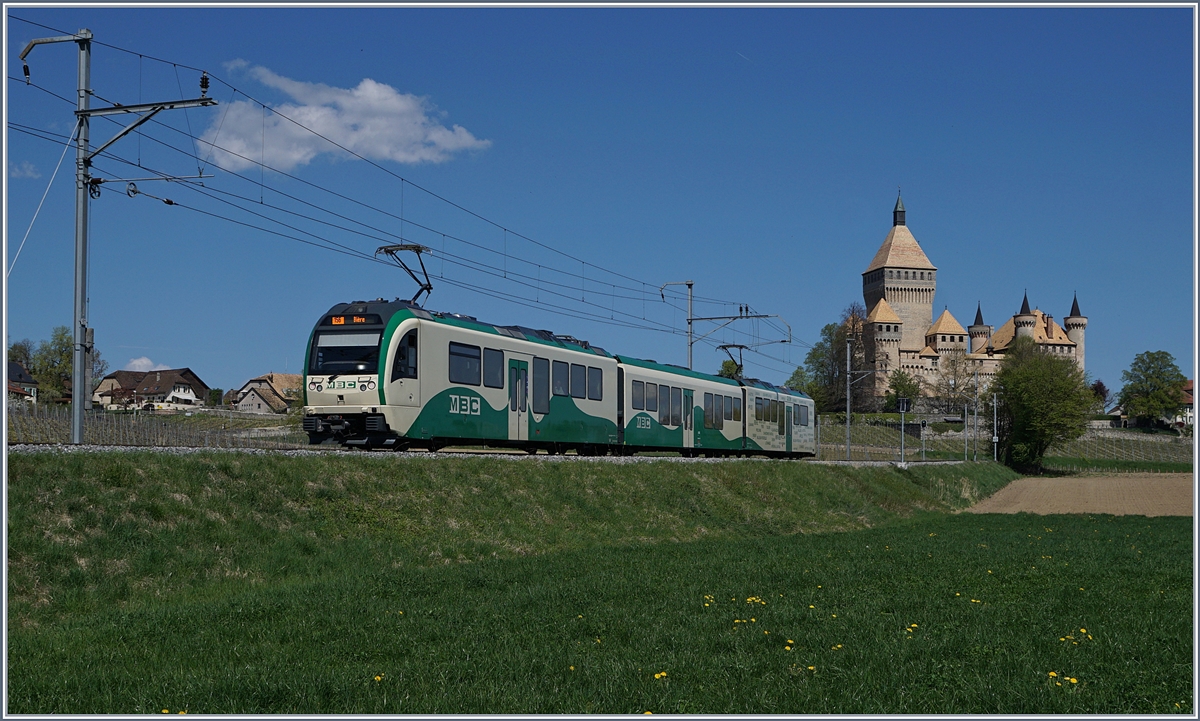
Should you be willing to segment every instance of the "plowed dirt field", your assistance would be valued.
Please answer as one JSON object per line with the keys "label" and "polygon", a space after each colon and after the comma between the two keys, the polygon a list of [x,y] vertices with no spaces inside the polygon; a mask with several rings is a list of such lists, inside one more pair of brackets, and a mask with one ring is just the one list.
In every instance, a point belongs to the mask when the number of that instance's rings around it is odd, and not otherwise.
{"label": "plowed dirt field", "polygon": [[1193,516],[1194,474],[1121,474],[1056,478],[1024,478],[1013,482],[994,495],[965,510],[974,513],[995,513],[1072,514],[1076,513],[1155,516]]}

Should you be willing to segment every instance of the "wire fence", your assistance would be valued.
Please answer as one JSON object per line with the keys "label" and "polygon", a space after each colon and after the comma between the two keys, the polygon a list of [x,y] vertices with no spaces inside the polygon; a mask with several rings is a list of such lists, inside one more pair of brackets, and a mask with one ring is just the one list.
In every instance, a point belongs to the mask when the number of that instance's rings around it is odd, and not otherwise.
{"label": "wire fence", "polygon": [[[162,414],[139,412],[115,412],[93,411],[86,414],[83,426],[83,442],[87,444],[128,446],[290,449],[308,446],[308,436],[298,427],[280,423],[280,419],[269,417],[257,424],[254,419],[210,414]],[[13,403],[8,407],[7,420],[8,442],[12,444],[63,444],[71,442],[71,410],[69,406],[53,406],[42,404]]]}
{"label": "wire fence", "polygon": [[[901,423],[890,419],[863,415],[852,415],[849,429],[850,449],[847,455],[847,430],[844,413],[819,416],[819,443],[817,459],[822,460],[906,461],[963,459],[984,461],[993,459],[993,431],[990,417],[980,416],[977,427],[973,416],[966,424],[916,417],[906,420],[904,429],[903,458],[901,454]],[[1135,431],[1089,429],[1081,438],[1049,449],[1047,456],[1095,461],[1122,461],[1192,463],[1194,458],[1193,439],[1159,434],[1147,434]]]}

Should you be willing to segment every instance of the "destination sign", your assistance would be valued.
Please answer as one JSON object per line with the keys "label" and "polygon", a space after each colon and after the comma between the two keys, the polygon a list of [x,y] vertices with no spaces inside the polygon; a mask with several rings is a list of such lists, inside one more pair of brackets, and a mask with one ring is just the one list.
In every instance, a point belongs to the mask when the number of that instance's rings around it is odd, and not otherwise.
{"label": "destination sign", "polygon": [[325,319],[322,324],[327,325],[335,325],[339,326],[346,325],[364,325],[381,324],[381,317],[377,314],[365,314],[363,315],[340,315],[330,316]]}

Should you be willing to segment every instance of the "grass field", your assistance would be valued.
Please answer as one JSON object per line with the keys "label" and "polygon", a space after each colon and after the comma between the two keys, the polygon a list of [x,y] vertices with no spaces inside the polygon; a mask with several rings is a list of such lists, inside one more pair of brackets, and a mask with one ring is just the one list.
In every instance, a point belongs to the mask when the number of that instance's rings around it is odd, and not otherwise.
{"label": "grass field", "polygon": [[9,455],[9,713],[557,713],[561,712],[900,713],[1192,712],[1192,519],[949,515],[1014,478],[992,464],[911,470],[834,468],[798,463],[630,464],[461,458],[437,460],[348,456],[292,458],[211,453],[189,456],[133,453]]}
{"label": "grass field", "polygon": [[1049,470],[1077,472],[1091,472],[1095,471],[1106,472],[1142,473],[1187,473],[1194,470],[1191,462],[1142,461],[1107,459],[1058,457],[1045,457],[1043,466]]}

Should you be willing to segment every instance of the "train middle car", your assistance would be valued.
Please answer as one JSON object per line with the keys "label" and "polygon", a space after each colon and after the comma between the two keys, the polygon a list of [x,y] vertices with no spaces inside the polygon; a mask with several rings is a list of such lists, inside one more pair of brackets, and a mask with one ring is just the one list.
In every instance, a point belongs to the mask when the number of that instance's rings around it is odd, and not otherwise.
{"label": "train middle car", "polygon": [[790,458],[815,454],[813,402],[807,396],[758,381],[739,381],[692,371],[676,366],[611,354],[576,338],[519,326],[496,326],[462,315],[428,311],[407,301],[378,299],[336,305],[318,321],[311,335],[305,362],[303,426],[313,444],[331,441],[355,448],[435,449],[449,445],[476,445],[586,454],[628,454],[643,451],[673,451],[688,455],[766,455]]}

